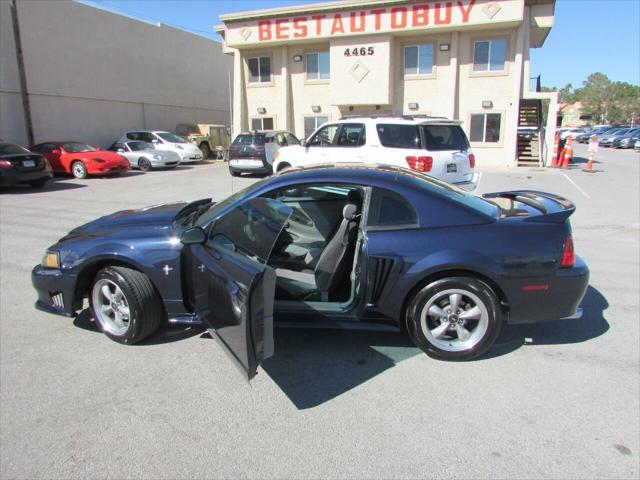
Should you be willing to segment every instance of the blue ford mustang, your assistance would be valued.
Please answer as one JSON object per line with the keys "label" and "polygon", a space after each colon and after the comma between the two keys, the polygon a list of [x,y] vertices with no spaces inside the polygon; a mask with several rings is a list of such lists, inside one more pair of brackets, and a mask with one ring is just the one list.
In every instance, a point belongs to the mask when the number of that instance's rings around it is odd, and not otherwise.
{"label": "blue ford mustang", "polygon": [[575,205],[560,196],[534,191],[513,191],[477,196],[413,171],[394,167],[347,164],[336,166],[319,166],[290,170],[254,184],[217,204],[207,199],[117,212],[76,228],[50,248],[32,274],[39,309],[69,316],[75,315],[87,297],[96,322],[108,337],[120,343],[135,343],[153,334],[163,322],[206,324],[252,378],[262,360],[273,354],[273,322],[294,326],[346,328],[405,329],[415,343],[431,357],[448,360],[467,360],[482,354],[494,343],[503,323],[519,323],[580,316],[578,306],[587,288],[589,272],[584,262],[574,254],[569,219]]}

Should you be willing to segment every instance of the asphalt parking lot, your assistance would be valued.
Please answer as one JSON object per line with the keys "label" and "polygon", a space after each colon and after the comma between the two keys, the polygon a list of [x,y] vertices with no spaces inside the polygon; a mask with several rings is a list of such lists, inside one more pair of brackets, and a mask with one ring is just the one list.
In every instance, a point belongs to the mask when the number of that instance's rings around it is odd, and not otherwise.
{"label": "asphalt parking lot", "polygon": [[111,211],[180,199],[223,198],[256,179],[230,177],[224,165],[204,165],[147,173],[132,172],[120,178],[78,180],[59,178],[45,190],[9,190],[0,194],[0,474],[2,478],[141,478],[427,478],[639,478],[640,304],[640,156],[639,152],[600,150],[595,174],[583,173],[585,146],[576,146],[577,162],[567,171],[522,168],[482,173],[480,192],[521,188],[545,190],[571,198],[578,206],[573,220],[575,249],[591,267],[591,284],[583,303],[584,319],[505,328],[495,347],[481,359],[465,363],[445,363],[428,358],[399,334],[276,330],[276,355],[265,363],[249,386],[210,337],[199,329],[167,329],[138,346],[121,346],[97,332],[86,311],[74,320],[35,311],[29,272],[46,248],[73,227]]}

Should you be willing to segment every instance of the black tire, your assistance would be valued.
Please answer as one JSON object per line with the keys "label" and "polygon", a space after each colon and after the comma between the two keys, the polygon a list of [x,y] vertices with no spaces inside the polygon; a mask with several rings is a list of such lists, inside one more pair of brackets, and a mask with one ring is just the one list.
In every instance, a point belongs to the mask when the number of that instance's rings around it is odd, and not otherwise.
{"label": "black tire", "polygon": [[[106,336],[119,343],[126,344],[134,344],[152,335],[159,327],[165,316],[161,301],[150,280],[145,274],[129,268],[117,266],[112,266],[100,270],[94,279],[89,295],[90,307],[97,325]],[[100,282],[105,280],[114,284],[120,289],[128,306],[130,313],[127,330],[119,335],[108,331],[108,326],[101,321],[101,316],[97,315],[95,303],[95,291]]]}
{"label": "black tire", "polygon": [[29,186],[30,185],[33,188],[42,188],[48,183],[48,179],[41,179],[41,180],[30,182]]}
{"label": "black tire", "polygon": [[202,143],[199,147],[203,155],[203,160],[208,160],[211,154],[211,150],[208,144],[206,143]]}
{"label": "black tire", "polygon": [[276,171],[279,172],[285,169],[290,167],[291,165],[285,162],[286,163],[280,163],[278,166]]}
{"label": "black tire", "polygon": [[[406,312],[406,325],[408,333],[416,345],[428,355],[433,358],[450,361],[459,361],[470,360],[483,354],[492,346],[500,332],[503,321],[499,303],[495,294],[486,283],[470,277],[450,277],[434,281],[419,289],[410,300]],[[480,312],[479,320],[471,319],[461,320],[462,315],[472,310],[476,306]],[[460,295],[459,308],[454,312],[446,312],[450,308],[452,295]],[[440,313],[447,315],[446,319],[435,315],[422,315],[427,307],[431,309],[437,307]],[[467,341],[459,338],[458,327],[463,335],[470,334]],[[441,334],[443,338],[439,338],[434,332]]]}
{"label": "black tire", "polygon": [[235,171],[230,168],[229,171],[231,175],[231,176],[236,177],[238,177],[242,174],[239,172]]}
{"label": "black tire", "polygon": [[143,171],[148,171],[152,169],[152,165],[150,161],[146,158],[145,157],[141,157],[138,161],[138,167]]}
{"label": "black tire", "polygon": [[85,165],[80,161],[74,161],[71,165],[71,172],[74,177],[80,179],[86,179],[88,175],[88,173]]}

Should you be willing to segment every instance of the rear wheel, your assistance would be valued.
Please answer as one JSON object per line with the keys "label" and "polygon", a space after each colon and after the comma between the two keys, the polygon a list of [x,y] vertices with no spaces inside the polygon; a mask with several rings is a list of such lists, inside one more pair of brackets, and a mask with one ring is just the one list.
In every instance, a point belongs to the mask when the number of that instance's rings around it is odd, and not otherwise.
{"label": "rear wheel", "polygon": [[491,347],[501,330],[502,320],[499,304],[495,294],[485,283],[473,278],[465,277],[449,277],[432,282],[418,291],[410,301],[406,314],[407,328],[414,342],[428,355],[434,358],[453,361],[470,360],[483,354]]}
{"label": "rear wheel", "polygon": [[145,171],[149,171],[152,167],[151,163],[147,158],[141,157],[138,161],[138,166],[141,170]]}
{"label": "rear wheel", "polygon": [[203,160],[207,160],[210,156],[211,154],[211,150],[208,144],[206,143],[202,143],[199,148],[202,152],[203,156]]}
{"label": "rear wheel", "polygon": [[71,168],[71,172],[74,177],[79,179],[83,179],[87,178],[88,174],[86,166],[80,161],[76,161],[72,163]]}
{"label": "rear wheel", "polygon": [[95,278],[90,294],[90,304],[93,316],[100,329],[111,339],[117,342],[125,344],[134,344],[148,337],[157,330],[163,317],[163,311],[160,299],[148,277],[139,271],[124,267],[114,267],[105,268],[99,271]]}

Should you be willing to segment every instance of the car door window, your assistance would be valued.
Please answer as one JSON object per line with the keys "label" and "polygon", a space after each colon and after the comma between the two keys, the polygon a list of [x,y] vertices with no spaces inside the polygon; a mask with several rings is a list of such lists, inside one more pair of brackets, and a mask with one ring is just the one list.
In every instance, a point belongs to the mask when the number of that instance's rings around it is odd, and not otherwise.
{"label": "car door window", "polygon": [[307,146],[314,146],[329,147],[333,146],[338,129],[338,125],[327,125],[323,127],[311,138],[307,144]]}
{"label": "car door window", "polygon": [[126,135],[127,139],[134,140],[138,140],[140,137],[141,133],[137,132],[128,132]]}
{"label": "car door window", "polygon": [[287,146],[288,144],[286,139],[285,138],[284,134],[280,133],[279,132],[276,136],[276,140],[279,146]]}
{"label": "car door window", "polygon": [[340,147],[356,147],[364,145],[365,141],[365,128],[364,124],[354,123],[349,123],[345,124],[342,124],[336,145]]}
{"label": "car door window", "polygon": [[299,145],[300,143],[300,141],[294,135],[289,133],[285,133],[284,135],[286,139],[288,145]]}
{"label": "car door window", "polygon": [[233,251],[255,260],[261,263],[266,264],[274,244],[291,213],[293,209],[274,199],[264,198],[255,198],[241,204],[216,221],[210,236],[209,245],[215,247]]}

